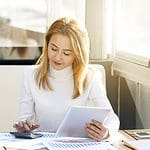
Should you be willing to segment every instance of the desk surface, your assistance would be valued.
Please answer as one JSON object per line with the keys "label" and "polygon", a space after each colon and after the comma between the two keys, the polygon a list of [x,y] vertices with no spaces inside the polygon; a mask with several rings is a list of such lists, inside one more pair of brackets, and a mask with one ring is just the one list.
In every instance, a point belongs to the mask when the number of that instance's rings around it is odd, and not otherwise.
{"label": "desk surface", "polygon": [[[124,146],[123,141],[119,141],[121,142],[114,142],[114,144],[113,144],[115,148],[117,148],[119,150],[131,150],[131,148],[129,148],[126,146]],[[127,139],[132,140],[136,140],[126,132],[122,130],[119,131],[119,132],[124,135]]]}
{"label": "desk surface", "polygon": [[[141,130],[123,130],[125,131],[121,130],[118,132],[120,133],[128,139],[131,140],[136,140],[134,137],[129,134],[130,133],[132,133],[138,131],[143,131],[143,129]],[[130,150],[132,149],[125,146],[124,145],[122,141],[115,141],[117,142],[113,142],[113,146],[119,150]],[[20,149],[7,148],[3,148],[3,150],[18,150]],[[41,148],[43,149],[39,149],[42,150],[47,150],[47,148]],[[146,132],[147,130],[150,131],[150,128],[149,130],[147,129],[146,128]]]}

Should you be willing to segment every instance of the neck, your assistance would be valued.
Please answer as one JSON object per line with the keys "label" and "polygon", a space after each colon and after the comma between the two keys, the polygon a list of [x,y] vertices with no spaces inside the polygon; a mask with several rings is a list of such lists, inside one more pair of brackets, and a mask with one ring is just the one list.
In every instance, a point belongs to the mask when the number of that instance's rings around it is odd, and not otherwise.
{"label": "neck", "polygon": [[73,74],[72,66],[69,66],[65,68],[60,70],[57,70],[53,68],[50,68],[50,75],[53,79],[58,80],[62,80],[60,81],[65,80],[67,80],[71,78],[72,78]]}

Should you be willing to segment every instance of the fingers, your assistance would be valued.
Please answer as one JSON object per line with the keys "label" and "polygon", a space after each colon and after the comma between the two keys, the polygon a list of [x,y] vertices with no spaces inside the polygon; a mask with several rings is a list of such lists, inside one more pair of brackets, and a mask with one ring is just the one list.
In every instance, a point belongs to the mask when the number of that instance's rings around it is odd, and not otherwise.
{"label": "fingers", "polygon": [[25,123],[27,124],[29,128],[32,128],[32,126],[31,122],[27,119]]}
{"label": "fingers", "polygon": [[103,135],[104,135],[102,131],[103,130],[98,129],[97,127],[90,123],[89,122],[86,126],[87,135],[91,138],[97,141],[101,141],[103,139]]}
{"label": "fingers", "polygon": [[23,122],[25,121],[20,121],[16,124],[15,124],[14,128],[15,127],[17,131],[22,132],[30,131],[30,127],[29,126],[26,122],[27,121]]}
{"label": "fingers", "polygon": [[40,127],[40,125],[38,124],[34,124],[36,125],[31,124],[31,123],[27,118],[26,122],[27,128],[25,129],[30,129],[27,131],[30,131]]}
{"label": "fingers", "polygon": [[87,133],[88,136],[93,139],[97,141],[100,141],[105,138],[108,137],[108,129],[103,126],[102,123],[99,122],[95,120],[91,120],[93,121],[91,123],[87,123],[85,127],[85,129]]}
{"label": "fingers", "polygon": [[92,120],[92,123],[99,129],[103,132],[105,133],[107,129],[105,128],[101,122],[94,120]]}
{"label": "fingers", "polygon": [[25,121],[20,121],[17,123],[13,124],[13,127],[19,132],[28,132],[40,127],[40,125],[38,124],[33,125],[28,119]]}
{"label": "fingers", "polygon": [[40,127],[40,124],[34,124],[36,125],[32,125],[32,130],[36,129]]}
{"label": "fingers", "polygon": [[24,130],[21,123],[19,122],[14,124],[13,123],[13,127],[19,132],[24,132]]}

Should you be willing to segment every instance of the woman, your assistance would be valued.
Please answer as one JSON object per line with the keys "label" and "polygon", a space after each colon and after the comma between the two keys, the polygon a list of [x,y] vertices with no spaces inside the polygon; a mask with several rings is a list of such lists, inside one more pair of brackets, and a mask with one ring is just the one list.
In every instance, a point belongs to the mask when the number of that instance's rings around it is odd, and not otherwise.
{"label": "woman", "polygon": [[[86,30],[80,27],[75,20],[66,18],[62,18],[55,21],[49,28],[45,37],[45,43],[42,54],[36,65],[29,68],[25,70],[23,87],[20,105],[19,119],[18,123],[14,123],[14,128],[21,132],[31,131],[37,128],[41,131],[55,132],[63,119],[69,107],[73,105],[83,106],[86,105],[89,100],[93,101],[96,107],[106,107],[112,110],[111,114],[108,116],[104,123],[101,123],[95,120],[93,120],[85,125],[85,129],[88,136],[97,141],[101,140],[108,137],[111,133],[111,131],[118,130],[119,126],[119,122],[118,118],[115,114],[107,98],[106,93],[103,87],[100,77],[98,78],[94,69],[88,69],[88,63],[89,59],[88,55],[89,49],[89,41],[88,36]],[[38,123],[32,126],[32,119],[35,119]]]}

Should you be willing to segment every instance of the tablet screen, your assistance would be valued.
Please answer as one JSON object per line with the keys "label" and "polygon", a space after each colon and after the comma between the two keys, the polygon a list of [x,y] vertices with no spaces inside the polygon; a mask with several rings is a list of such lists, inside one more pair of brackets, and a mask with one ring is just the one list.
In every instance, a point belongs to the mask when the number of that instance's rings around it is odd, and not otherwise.
{"label": "tablet screen", "polygon": [[87,135],[84,128],[86,123],[88,123],[92,121],[92,119],[94,119],[103,123],[106,118],[111,111],[110,109],[106,108],[95,107],[79,106],[74,106],[70,108],[61,124],[60,125],[56,133],[56,134],[60,136],[73,137],[82,137],[86,138],[87,136]]}

